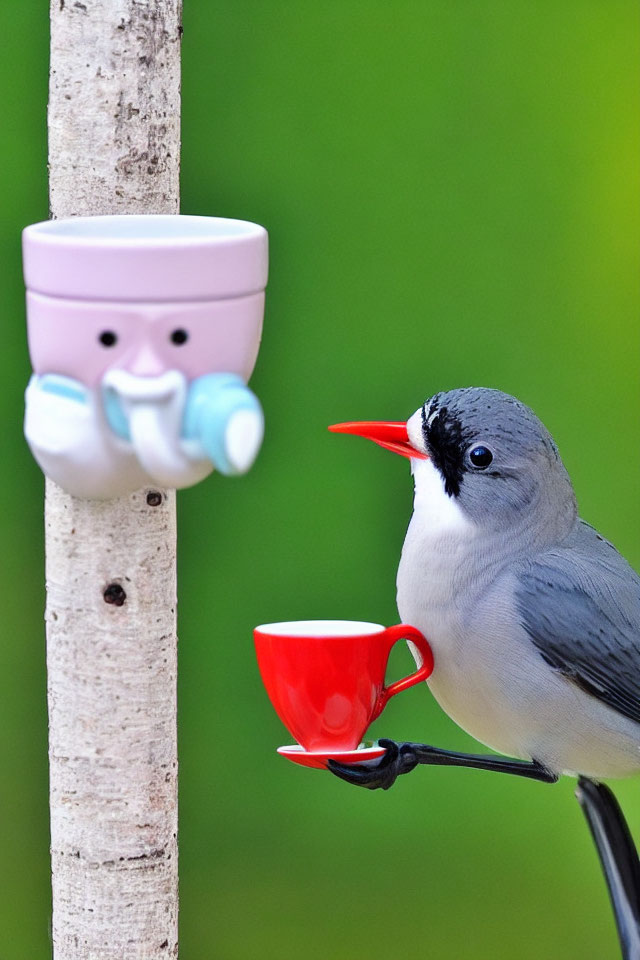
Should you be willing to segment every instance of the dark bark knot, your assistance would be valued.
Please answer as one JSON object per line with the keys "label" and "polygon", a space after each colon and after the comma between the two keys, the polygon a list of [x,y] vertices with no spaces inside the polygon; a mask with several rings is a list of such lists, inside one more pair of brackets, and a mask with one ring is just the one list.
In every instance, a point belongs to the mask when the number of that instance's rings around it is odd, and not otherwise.
{"label": "dark bark knot", "polygon": [[114,582],[108,585],[103,592],[103,597],[105,602],[117,606],[122,606],[126,600],[126,592],[120,584]]}

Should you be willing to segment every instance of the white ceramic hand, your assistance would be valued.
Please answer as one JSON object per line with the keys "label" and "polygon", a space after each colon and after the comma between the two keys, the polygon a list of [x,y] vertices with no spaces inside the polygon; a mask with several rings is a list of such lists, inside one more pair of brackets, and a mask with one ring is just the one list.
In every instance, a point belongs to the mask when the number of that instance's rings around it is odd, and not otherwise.
{"label": "white ceramic hand", "polygon": [[101,398],[74,379],[49,375],[41,377],[33,375],[26,390],[25,435],[36,460],[45,474],[69,493],[75,496],[94,499],[106,499],[120,496],[145,484],[149,480],[129,446],[114,436],[103,418]]}

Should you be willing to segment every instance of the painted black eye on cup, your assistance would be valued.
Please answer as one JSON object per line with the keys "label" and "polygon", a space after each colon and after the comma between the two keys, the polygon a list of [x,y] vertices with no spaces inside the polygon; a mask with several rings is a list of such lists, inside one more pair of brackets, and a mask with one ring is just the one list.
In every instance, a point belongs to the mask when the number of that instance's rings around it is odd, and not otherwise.
{"label": "painted black eye on cup", "polygon": [[180,328],[175,330],[171,333],[170,338],[171,342],[176,345],[181,345],[185,343],[188,339],[188,332],[185,330]]}
{"label": "painted black eye on cup", "polygon": [[112,331],[107,330],[102,332],[99,336],[99,341],[102,345],[106,347],[110,347],[114,346],[117,342],[118,338],[116,334]]}
{"label": "painted black eye on cup", "polygon": [[469,454],[469,458],[473,466],[480,469],[485,468],[490,465],[493,459],[493,454],[486,446],[478,445],[471,450]]}

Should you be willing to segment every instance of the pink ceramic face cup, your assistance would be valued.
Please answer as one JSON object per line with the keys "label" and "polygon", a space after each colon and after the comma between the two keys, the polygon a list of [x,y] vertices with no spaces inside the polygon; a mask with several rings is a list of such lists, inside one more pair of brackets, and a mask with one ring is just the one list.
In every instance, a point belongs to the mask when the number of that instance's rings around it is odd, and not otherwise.
{"label": "pink ceramic face cup", "polygon": [[[246,385],[255,365],[261,337],[267,269],[267,232],[259,225],[244,221],[197,216],[115,216],[74,218],[33,224],[23,232],[23,248],[29,348],[35,375],[27,391],[26,434],[32,450],[45,473],[75,495],[104,498],[119,495],[152,480],[169,487],[190,486],[214,468],[200,448],[185,446],[182,430],[191,382],[212,374],[230,375]],[[232,450],[249,464],[261,441],[261,411],[254,397],[256,413],[245,414],[244,426],[237,418]],[[128,433],[115,434],[105,414],[105,397],[128,423]]]}
{"label": "pink ceramic face cup", "polygon": [[[35,224],[24,230],[24,267],[27,290],[29,348],[35,373],[60,373],[94,387],[109,368],[121,368],[142,376],[156,376],[170,369],[179,369],[189,380],[210,372],[236,372],[247,380],[254,367],[260,340],[267,273],[267,233],[262,227],[248,222],[205,217],[149,215],[77,218]],[[104,334],[115,334],[115,342],[108,346],[99,338]],[[179,331],[178,342],[170,339]]]}

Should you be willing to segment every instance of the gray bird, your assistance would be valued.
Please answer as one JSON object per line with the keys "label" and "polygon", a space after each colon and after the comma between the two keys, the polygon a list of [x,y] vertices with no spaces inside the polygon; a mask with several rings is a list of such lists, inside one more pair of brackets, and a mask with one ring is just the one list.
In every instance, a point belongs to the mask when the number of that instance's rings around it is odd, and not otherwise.
{"label": "gray bird", "polygon": [[353,767],[330,762],[331,770],[343,779],[371,788],[389,788],[398,776],[421,764],[457,765],[495,770],[553,783],[562,773],[579,777],[578,795],[596,842],[610,890],[625,957],[640,958],[640,863],[618,806],[608,788],[594,782],[604,777],[621,777],[640,772],[640,578],[610,542],[579,518],[573,487],[551,435],[531,410],[515,398],[494,389],[464,388],[435,394],[404,423],[354,423],[337,425],[331,430],[361,435],[410,458],[415,485],[414,507],[397,576],[397,604],[402,621],[419,627],[433,647],[435,665],[428,687],[444,710],[473,737],[514,760],[496,756],[474,757],[421,744],[380,741],[388,749],[382,760]]}

